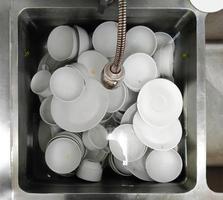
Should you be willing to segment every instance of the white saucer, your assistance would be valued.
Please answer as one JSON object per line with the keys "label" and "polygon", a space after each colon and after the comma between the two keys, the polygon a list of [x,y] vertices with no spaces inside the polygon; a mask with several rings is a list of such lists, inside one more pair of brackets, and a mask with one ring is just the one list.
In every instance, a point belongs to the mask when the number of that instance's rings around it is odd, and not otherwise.
{"label": "white saucer", "polygon": [[194,7],[195,7],[199,10],[203,12],[211,13],[219,11],[222,9],[223,9],[223,1],[221,0],[190,0]]}
{"label": "white saucer", "polygon": [[86,82],[86,88],[81,97],[77,101],[71,102],[63,102],[55,98],[53,98],[51,105],[51,109],[52,115],[54,119],[58,126],[65,130],[72,132],[81,132],[86,131],[96,126],[103,118],[107,111],[109,100],[107,91],[103,87],[99,82],[93,79],[88,79]]}
{"label": "white saucer", "polygon": [[177,145],[180,141],[182,136],[182,128],[181,124],[179,120],[175,120],[177,121],[165,127],[158,127],[150,126],[142,120],[138,112],[137,112],[134,117],[133,122],[133,127],[136,134],[140,141],[147,146],[153,149],[163,151],[169,150],[177,146]]}
{"label": "white saucer", "polygon": [[143,120],[150,125],[159,126],[165,126],[177,120],[179,117],[182,111],[183,105],[183,100],[182,95],[179,89],[175,84],[168,80],[159,78],[161,79],[157,79],[147,82],[143,87],[139,93],[137,101],[137,107],[140,115]]}

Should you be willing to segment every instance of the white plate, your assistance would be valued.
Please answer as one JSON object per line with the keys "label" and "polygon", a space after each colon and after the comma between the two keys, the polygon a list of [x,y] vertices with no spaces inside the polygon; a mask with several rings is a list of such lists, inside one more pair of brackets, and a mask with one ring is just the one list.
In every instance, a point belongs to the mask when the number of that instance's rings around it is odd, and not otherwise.
{"label": "white plate", "polygon": [[94,78],[100,82],[101,80],[101,75],[102,71],[107,63],[109,62],[107,58],[100,53],[94,50],[90,50],[81,54],[78,58],[78,63],[80,63],[84,65],[87,69],[88,71],[89,77]]}
{"label": "white plate", "polygon": [[137,107],[136,103],[134,104],[127,109],[123,116],[121,120],[121,124],[132,124],[133,122],[133,118],[135,114],[137,111]]}
{"label": "white plate", "polygon": [[110,100],[109,102],[108,111],[106,112],[110,113],[113,113],[117,111],[124,105],[127,94],[127,89],[124,85],[123,82],[119,87],[111,90],[108,90]]}
{"label": "white plate", "polygon": [[159,76],[156,64],[153,58],[150,56],[144,53],[136,53],[130,56],[124,61],[123,66],[125,70],[125,74],[124,81],[127,87],[136,92],[137,92],[142,88],[145,83],[158,77]]}
{"label": "white plate", "polygon": [[180,115],[182,111],[183,105],[183,100],[182,95],[179,89],[175,84],[168,80],[159,78],[161,79],[157,79],[150,81],[146,84],[144,86],[141,90],[138,96],[137,103],[137,107],[140,115],[143,120],[150,125],[159,126],[165,126],[177,120]]}
{"label": "white plate", "polygon": [[52,101],[51,108],[52,115],[54,119],[58,126],[65,130],[72,132],[81,132],[86,131],[94,127],[101,121],[105,114],[106,114],[109,102],[108,93],[99,82],[93,79],[88,79],[86,82],[86,88],[84,92],[80,98],[76,101],[72,102],[63,102],[55,98],[54,97]]}
{"label": "white plate", "polygon": [[123,124],[114,129],[113,131],[108,137],[110,149],[113,155],[118,159],[127,163],[130,162],[137,160],[142,157],[145,153],[147,149],[147,147],[142,143],[139,140],[136,136],[134,132],[133,127],[131,124]]}
{"label": "white plate", "polygon": [[194,7],[196,7],[198,10],[209,13],[220,11],[222,8],[223,10],[223,1],[221,0],[190,0]]}
{"label": "white plate", "polygon": [[153,150],[149,155],[146,160],[146,168],[147,172],[152,179],[158,182],[164,183],[173,181],[174,180],[179,176],[182,170],[183,164],[181,156],[174,150],[166,151],[159,151]]}
{"label": "white plate", "polygon": [[140,159],[133,162],[129,162],[127,166],[126,167],[133,175],[142,180],[147,181],[153,181],[149,176],[146,170],[145,162],[147,158],[149,153],[150,153],[150,150],[148,150],[146,154],[141,158]]}
{"label": "white plate", "polygon": [[133,127],[136,134],[140,141],[147,146],[153,149],[163,151],[169,150],[177,146],[177,145],[180,141],[182,136],[182,128],[181,124],[179,120],[175,120],[177,121],[165,127],[158,127],[150,126],[146,123],[143,121],[138,112],[137,112],[134,117],[133,122]]}

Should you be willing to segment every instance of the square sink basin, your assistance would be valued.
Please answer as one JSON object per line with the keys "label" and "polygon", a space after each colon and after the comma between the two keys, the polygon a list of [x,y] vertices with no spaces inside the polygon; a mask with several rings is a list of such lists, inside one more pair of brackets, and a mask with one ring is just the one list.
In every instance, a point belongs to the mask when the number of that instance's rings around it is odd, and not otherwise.
{"label": "square sink basin", "polygon": [[223,16],[223,10],[217,13],[209,14],[206,19],[206,80],[207,114],[207,182],[210,189],[215,192],[223,193],[223,135],[223,128],[222,124],[223,116],[223,86],[222,82],[223,70],[223,30],[222,26]]}
{"label": "square sink basin", "polygon": [[79,6],[75,7],[39,7],[34,8],[30,7],[21,10],[15,21],[18,27],[18,39],[17,53],[18,61],[16,69],[18,72],[18,161],[18,183],[20,188],[26,192],[33,193],[114,193],[185,193],[193,189],[196,184],[197,172],[197,126],[196,122],[197,112],[197,35],[196,16],[192,10],[183,9],[153,8],[140,7],[135,9],[130,3],[128,6],[127,16],[128,29],[135,25],[144,25],[149,27],[154,31],[164,31],[175,37],[175,41],[176,47],[174,59],[174,72],[175,82],[178,86],[183,94],[184,102],[183,112],[180,118],[183,128],[183,138],[178,148],[183,160],[184,167],[182,173],[174,182],[162,184],[151,182],[143,182],[133,177],[124,177],[118,176],[108,169],[104,171],[101,183],[90,183],[82,181],[73,176],[69,178],[60,176],[49,170],[44,160],[44,153],[42,153],[38,145],[37,133],[40,120],[39,111],[40,103],[38,97],[31,92],[30,87],[30,83],[32,76],[36,73],[38,65],[42,57],[46,52],[46,44],[47,38],[50,32],[54,27],[65,24],[71,26],[76,24],[91,32],[101,23],[107,20],[116,20],[117,16],[117,6],[112,6],[105,10],[104,14],[99,14],[96,7],[91,5],[83,7]]}

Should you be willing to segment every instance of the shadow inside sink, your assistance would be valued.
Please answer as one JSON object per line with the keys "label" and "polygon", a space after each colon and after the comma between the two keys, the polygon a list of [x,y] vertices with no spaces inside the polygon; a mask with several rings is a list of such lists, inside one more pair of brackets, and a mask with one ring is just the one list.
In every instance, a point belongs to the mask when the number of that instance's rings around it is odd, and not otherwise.
{"label": "shadow inside sink", "polygon": [[223,10],[217,13],[209,14],[206,19],[206,77],[207,111],[207,182],[211,190],[218,192],[223,192],[223,130],[223,124],[222,126],[223,118],[223,60]]}
{"label": "shadow inside sink", "polygon": [[102,182],[98,183],[90,183],[82,181],[74,177],[66,178],[58,175],[49,170],[44,161],[44,155],[39,148],[37,142],[37,132],[40,119],[39,114],[39,109],[40,103],[38,97],[32,93],[29,87],[31,78],[36,72],[39,61],[46,51],[45,44],[50,31],[56,26],[64,24],[72,25],[77,24],[92,32],[98,24],[106,20],[116,20],[117,14],[117,10],[112,7],[106,10],[105,15],[100,15],[95,8],[83,8],[27,8],[19,15],[18,20],[18,89],[19,137],[19,184],[22,189],[28,192],[35,193],[125,193],[183,193],[193,189],[196,183],[196,152],[197,144],[196,137],[197,133],[196,118],[196,96],[197,72],[196,68],[197,64],[196,45],[196,16],[190,11],[181,9],[177,10],[173,9],[134,9],[128,10],[128,28],[134,25],[141,24],[151,27],[155,31],[164,31],[174,36],[178,34],[176,38],[176,50],[174,64],[174,71],[175,81],[181,90],[184,100],[184,107],[181,119],[184,132],[184,136],[179,147],[179,151],[184,161],[184,168],[182,174],[173,183],[161,184],[153,182],[149,183],[140,181],[132,177],[121,177],[116,175],[108,169],[104,171]]}

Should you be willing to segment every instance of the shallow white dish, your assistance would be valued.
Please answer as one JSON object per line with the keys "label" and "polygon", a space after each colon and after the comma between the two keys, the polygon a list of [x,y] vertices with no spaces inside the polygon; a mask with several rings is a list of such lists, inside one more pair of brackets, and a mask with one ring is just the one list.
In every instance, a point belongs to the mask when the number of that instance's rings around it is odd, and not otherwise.
{"label": "shallow white dish", "polygon": [[223,1],[221,0],[190,0],[193,6],[197,8],[199,10],[204,12],[211,13],[219,11],[222,9],[223,9]]}
{"label": "shallow white dish", "polygon": [[140,92],[139,91],[143,86],[145,83],[158,77],[159,75],[156,64],[153,58],[150,56],[144,53],[136,53],[130,56],[124,61],[123,66],[125,70],[125,72],[124,83],[125,83],[127,87],[136,92]]}
{"label": "shallow white dish", "polygon": [[145,153],[147,149],[147,147],[142,143],[139,140],[136,136],[134,132],[133,127],[131,124],[123,124],[114,129],[113,131],[108,137],[110,149],[113,155],[118,159],[127,163],[132,162],[142,157]]}
{"label": "shallow white dish", "polygon": [[183,100],[182,95],[179,89],[175,84],[168,80],[159,78],[161,79],[157,79],[147,82],[143,87],[139,93],[137,101],[137,107],[140,115],[143,120],[150,125],[159,126],[165,126],[177,120],[180,115],[182,111],[183,105]]}
{"label": "shallow white dish", "polygon": [[122,117],[120,125],[121,124],[131,124],[133,123],[133,119],[135,114],[137,111],[137,105],[136,103],[134,104],[128,108]]}
{"label": "shallow white dish", "polygon": [[177,145],[180,141],[182,136],[182,127],[180,121],[178,120],[165,127],[157,127],[151,126],[144,122],[140,116],[138,112],[137,112],[134,117],[133,122],[133,127],[136,134],[140,141],[147,146],[153,149],[162,151],[166,151],[171,149],[177,146]]}
{"label": "shallow white dish", "polygon": [[72,132],[81,132],[86,131],[96,126],[103,118],[107,111],[108,106],[109,102],[108,93],[99,82],[93,79],[88,79],[86,82],[86,89],[78,100],[73,102],[63,102],[55,98],[53,98],[51,105],[51,109],[52,115],[54,119],[58,126],[65,130]]}
{"label": "shallow white dish", "polygon": [[94,50],[90,50],[82,53],[78,58],[78,63],[80,63],[84,65],[87,69],[88,71],[89,77],[94,78],[99,81],[101,81],[101,75],[102,71],[107,63],[109,62],[107,58],[103,55],[100,53]]}
{"label": "shallow white dish", "polygon": [[147,172],[152,179],[158,182],[164,183],[173,181],[174,180],[179,176],[182,170],[183,166],[182,158],[181,157],[175,150],[165,151],[159,151],[153,150],[148,156],[146,160],[146,168]]}

